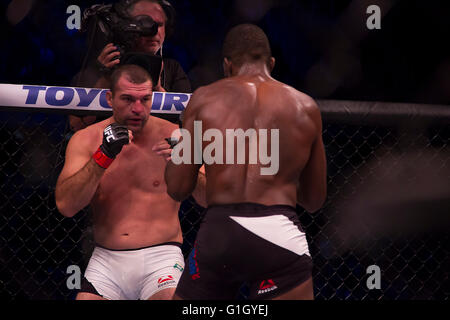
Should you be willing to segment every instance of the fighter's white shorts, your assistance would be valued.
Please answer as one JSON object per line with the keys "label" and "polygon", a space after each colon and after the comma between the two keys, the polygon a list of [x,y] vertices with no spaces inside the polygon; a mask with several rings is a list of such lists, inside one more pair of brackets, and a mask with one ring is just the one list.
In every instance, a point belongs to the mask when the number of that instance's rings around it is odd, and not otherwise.
{"label": "fighter's white shorts", "polygon": [[85,278],[82,285],[81,291],[97,294],[107,299],[114,300],[146,300],[153,295],[163,289],[176,287],[181,276],[184,266],[184,258],[179,243],[165,243],[163,244],[140,249],[126,250],[112,250],[97,246],[94,250],[85,273]]}

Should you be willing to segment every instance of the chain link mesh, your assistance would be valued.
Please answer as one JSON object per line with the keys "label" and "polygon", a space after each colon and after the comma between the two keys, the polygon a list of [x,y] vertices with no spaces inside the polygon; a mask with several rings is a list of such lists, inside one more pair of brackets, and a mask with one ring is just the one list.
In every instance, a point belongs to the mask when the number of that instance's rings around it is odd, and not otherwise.
{"label": "chain link mesh", "polygon": [[[313,275],[316,299],[449,299],[448,271],[450,267],[448,230],[449,212],[448,182],[450,177],[449,126],[409,127],[360,126],[326,123],[323,132],[328,164],[328,199],[322,210],[310,215],[298,207],[300,220],[306,232],[314,264]],[[30,299],[74,299],[77,290],[69,290],[66,285],[68,265],[77,265],[84,271],[93,248],[90,215],[87,208],[72,218],[64,218],[56,209],[54,198],[54,185],[63,164],[65,147],[70,137],[66,117],[62,115],[1,111],[0,130],[0,295],[3,300]],[[191,198],[181,204],[180,218],[184,239],[182,250],[186,257],[192,247],[202,216],[202,210]],[[375,264],[381,269],[381,289],[368,290],[367,282],[370,275],[366,269]],[[240,298],[246,299],[246,286],[241,289]]]}

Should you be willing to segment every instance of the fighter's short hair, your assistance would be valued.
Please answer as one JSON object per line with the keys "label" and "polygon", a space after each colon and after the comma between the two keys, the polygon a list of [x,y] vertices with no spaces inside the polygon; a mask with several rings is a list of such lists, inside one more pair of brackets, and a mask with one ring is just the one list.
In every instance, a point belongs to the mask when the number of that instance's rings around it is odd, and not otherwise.
{"label": "fighter's short hair", "polygon": [[223,45],[223,57],[226,57],[239,67],[245,62],[250,62],[260,60],[268,60],[271,56],[271,51],[269,42],[267,37],[263,30],[257,26],[252,24],[241,24],[232,28],[226,35]]}
{"label": "fighter's short hair", "polygon": [[121,77],[125,76],[128,81],[135,84],[140,84],[148,81],[153,82],[148,72],[140,66],[132,64],[126,64],[118,67],[113,71],[109,79],[110,83],[110,91],[114,94],[118,82]]}

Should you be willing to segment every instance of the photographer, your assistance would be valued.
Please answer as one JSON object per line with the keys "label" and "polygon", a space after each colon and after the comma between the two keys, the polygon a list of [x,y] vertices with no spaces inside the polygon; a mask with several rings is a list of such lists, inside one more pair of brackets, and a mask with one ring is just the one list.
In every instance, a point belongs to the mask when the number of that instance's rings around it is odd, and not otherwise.
{"label": "photographer", "polygon": [[[133,57],[124,61],[127,57],[130,58],[130,52],[146,54],[155,58],[148,64],[154,66],[160,58],[159,64],[155,69],[160,70],[158,80],[154,82],[154,91],[163,91],[187,93],[192,92],[189,80],[179,63],[173,59],[162,57],[163,46],[166,36],[170,36],[174,27],[175,11],[168,1],[160,0],[124,0],[110,7],[112,12],[117,12],[119,17],[129,18],[132,22],[139,21],[146,27],[151,23],[156,24],[154,30],[151,35],[140,34],[134,37],[128,37],[135,41],[126,44],[109,42],[103,48],[93,64],[86,68],[76,77],[75,86],[105,88],[109,87],[109,75],[119,64],[137,64],[145,68],[146,63],[135,62]],[[96,116],[87,116],[81,117],[70,115],[70,127],[74,132],[96,122]],[[127,32],[131,34],[131,31],[119,31],[113,30],[111,35],[106,36],[107,41],[116,39],[120,36],[127,36]],[[105,20],[115,26],[116,22],[108,16]],[[148,70],[151,74],[156,70]],[[145,17],[150,17],[150,20],[145,20]],[[104,12],[96,13],[98,16]]]}

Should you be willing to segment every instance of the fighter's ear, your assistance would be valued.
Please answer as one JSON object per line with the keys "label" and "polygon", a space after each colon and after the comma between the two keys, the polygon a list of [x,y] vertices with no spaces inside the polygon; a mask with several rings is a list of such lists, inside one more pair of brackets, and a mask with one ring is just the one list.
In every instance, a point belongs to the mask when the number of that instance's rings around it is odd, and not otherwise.
{"label": "fighter's ear", "polygon": [[225,77],[229,77],[231,76],[232,64],[232,63],[228,58],[224,57],[223,63],[224,75]]}
{"label": "fighter's ear", "polygon": [[113,94],[111,90],[108,90],[106,93],[106,100],[109,106],[112,108],[112,106]]}
{"label": "fighter's ear", "polygon": [[274,57],[270,57],[269,60],[269,70],[271,73],[275,65],[275,59]]}

